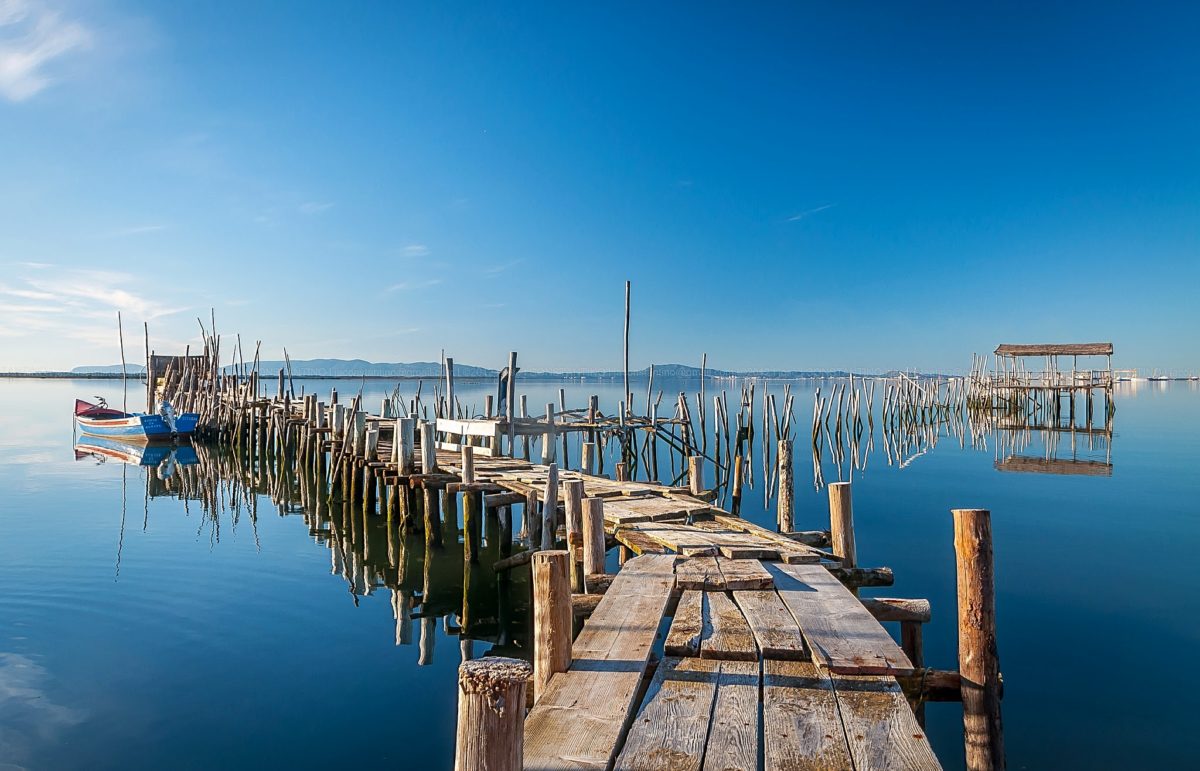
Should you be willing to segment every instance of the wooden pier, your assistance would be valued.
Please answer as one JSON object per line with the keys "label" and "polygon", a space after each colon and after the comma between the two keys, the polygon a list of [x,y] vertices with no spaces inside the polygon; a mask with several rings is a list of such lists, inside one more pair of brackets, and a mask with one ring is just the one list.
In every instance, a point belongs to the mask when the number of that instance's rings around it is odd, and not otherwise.
{"label": "wooden pier", "polygon": [[[585,410],[548,405],[544,419],[518,416],[512,376],[500,378],[502,401],[473,416],[456,402],[450,380],[432,416],[414,400],[385,400],[378,414],[369,414],[356,396],[348,405],[296,393],[280,371],[275,397],[263,397],[256,370],[231,376],[222,372],[206,357],[161,360],[168,372],[148,385],[148,402],[166,399],[202,410],[211,433],[255,470],[273,469],[275,478],[302,477],[300,488],[319,512],[311,526],[321,533],[321,501],[339,503],[326,524],[366,562],[383,552],[395,585],[398,641],[411,617],[431,618],[435,593],[428,576],[433,555],[461,546],[461,628],[467,630],[473,571],[488,569],[501,578],[530,565],[534,650],[513,648],[500,628],[494,649],[480,662],[462,647],[458,768],[787,769],[940,768],[922,727],[924,701],[962,700],[969,768],[1003,768],[988,512],[954,511],[959,573],[960,673],[925,666],[921,628],[932,612],[925,600],[859,598],[859,588],[893,584],[889,568],[858,566],[848,483],[831,484],[829,528],[794,531],[790,472],[763,473],[780,483],[778,529],[763,528],[718,505],[723,497],[739,500],[747,431],[724,437],[725,459],[699,440],[683,393],[674,417],[642,416],[623,406],[616,416],[603,416],[594,396]],[[423,534],[425,575],[418,604],[404,587],[408,558],[397,555],[393,534]],[[657,480],[657,462],[638,464],[660,440],[680,455],[668,482]],[[777,428],[778,460],[791,466],[790,395]],[[600,473],[604,438],[617,438],[621,454],[612,477]],[[577,469],[571,469],[564,435],[582,433]],[[372,545],[370,518],[386,519],[386,542]],[[712,469],[724,492],[705,485],[706,469]],[[521,721],[510,720],[514,702],[529,708]],[[540,464],[530,457],[529,439],[541,442]],[[899,644],[881,624],[900,624]],[[606,555],[615,547],[620,553],[615,573]],[[637,451],[636,431],[653,438]]]}

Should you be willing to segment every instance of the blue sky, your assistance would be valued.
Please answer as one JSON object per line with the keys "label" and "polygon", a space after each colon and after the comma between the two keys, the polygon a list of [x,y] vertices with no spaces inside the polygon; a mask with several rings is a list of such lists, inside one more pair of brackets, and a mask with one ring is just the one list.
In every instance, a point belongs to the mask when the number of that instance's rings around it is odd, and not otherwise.
{"label": "blue sky", "polygon": [[677,361],[729,368],[961,369],[1000,342],[1114,340],[1118,365],[1200,371],[1200,45],[1200,12],[1195,5],[1025,4],[538,4],[269,3],[0,0],[0,369],[58,368],[117,361],[115,310],[124,312],[130,348],[140,351],[143,319],[157,351],[174,350],[198,339],[197,319],[215,308],[219,331],[263,341],[264,353],[403,361],[436,359],[441,347],[460,361],[499,367],[511,348],[533,369],[611,369],[620,367],[623,281],[633,280],[633,365]]}

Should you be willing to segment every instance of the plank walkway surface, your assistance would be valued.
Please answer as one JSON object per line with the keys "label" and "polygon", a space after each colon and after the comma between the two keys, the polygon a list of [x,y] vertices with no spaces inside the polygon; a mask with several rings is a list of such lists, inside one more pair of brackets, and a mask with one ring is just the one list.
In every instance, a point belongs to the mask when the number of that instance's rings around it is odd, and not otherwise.
{"label": "plank walkway surface", "polygon": [[[710,576],[720,577],[719,558],[648,555],[631,559],[618,574],[577,641],[576,649],[584,658],[550,680],[549,693],[531,710],[525,725],[525,769],[609,768],[633,771],[732,769],[936,769],[941,768],[895,677],[913,672],[911,663],[860,602],[821,565],[754,564],[772,580],[765,587],[730,591],[712,584]],[[665,625],[661,659],[649,677],[649,651]],[[673,611],[669,600],[673,592],[679,595]]]}
{"label": "plank walkway surface", "polygon": [[[832,554],[733,516],[685,490],[647,482],[621,482],[571,471],[559,471],[556,500],[562,505],[566,481],[583,481],[585,496],[604,498],[606,533],[632,552],[574,641],[570,668],[553,676],[525,720],[524,765],[540,771],[563,769],[763,769],[934,769],[941,768],[895,677],[913,674],[914,666],[858,598],[838,580],[841,564]],[[509,457],[475,457],[475,484],[521,501],[547,499],[548,467]],[[411,486],[444,485],[461,473],[459,454],[438,450],[435,468],[409,476]]]}

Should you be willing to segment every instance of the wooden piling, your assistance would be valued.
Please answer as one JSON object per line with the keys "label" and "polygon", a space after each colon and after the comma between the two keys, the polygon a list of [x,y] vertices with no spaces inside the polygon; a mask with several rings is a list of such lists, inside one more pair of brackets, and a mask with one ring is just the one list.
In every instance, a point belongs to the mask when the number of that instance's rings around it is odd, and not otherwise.
{"label": "wooden piling", "polygon": [[778,441],[778,472],[779,488],[777,502],[777,524],[780,532],[791,532],[795,530],[794,491],[794,486],[792,441],[788,439]]}
{"label": "wooden piling", "polygon": [[468,444],[461,447],[461,478],[462,482],[470,484],[475,482],[474,448]]}
{"label": "wooden piling", "polygon": [[432,474],[436,469],[436,424],[431,422],[426,422],[421,424],[421,473],[426,474]]}
{"label": "wooden piling", "polygon": [[583,527],[584,545],[584,576],[605,572],[605,558],[604,501],[600,498],[589,498],[584,501],[585,505]]}
{"label": "wooden piling", "polygon": [[534,614],[534,695],[535,701],[542,695],[552,675],[566,670],[571,663],[572,622],[571,590],[569,576],[570,555],[567,551],[545,550],[533,554],[532,563]]}
{"label": "wooden piling", "polygon": [[496,656],[463,662],[459,669],[459,693],[456,742],[455,771],[519,771],[523,765],[523,748],[526,695],[526,683],[533,673],[532,667],[524,661]]}
{"label": "wooden piling", "polygon": [[973,771],[999,771],[1005,767],[1000,701],[1000,678],[996,637],[993,552],[989,510],[979,509],[954,509],[952,513],[954,521],[954,544],[956,553],[959,639],[959,671],[961,678],[966,766]]}
{"label": "wooden piling", "polygon": [[853,567],[857,566],[851,488],[850,482],[836,482],[829,485],[829,499],[831,546],[832,551],[841,559],[843,567]]}
{"label": "wooden piling", "polygon": [[580,554],[583,548],[584,484],[581,480],[571,480],[564,483],[564,503],[568,552],[570,553],[571,583],[573,592],[580,593],[584,591],[583,584],[584,571]]}
{"label": "wooden piling", "polygon": [[692,496],[700,496],[704,491],[704,458],[699,455],[692,455],[688,457],[688,473],[689,490]]}
{"label": "wooden piling", "polygon": [[595,466],[596,444],[593,442],[583,442],[581,446],[581,471],[586,474],[591,475],[595,474]]}
{"label": "wooden piling", "polygon": [[547,469],[547,481],[543,495],[541,546],[542,550],[553,549],[556,540],[558,493],[558,467],[552,462]]}

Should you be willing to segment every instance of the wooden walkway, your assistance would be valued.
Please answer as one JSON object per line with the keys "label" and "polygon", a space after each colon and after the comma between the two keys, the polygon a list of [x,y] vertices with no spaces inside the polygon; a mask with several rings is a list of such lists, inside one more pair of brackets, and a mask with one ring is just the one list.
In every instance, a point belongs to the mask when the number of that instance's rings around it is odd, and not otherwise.
{"label": "wooden walkway", "polygon": [[[555,676],[526,719],[525,769],[595,769],[935,769],[940,767],[894,676],[912,674],[913,665],[857,598],[820,566],[647,554],[627,562],[577,638],[570,669]],[[708,587],[713,568],[752,588],[725,590]],[[657,666],[650,663],[665,624],[668,629]]]}
{"label": "wooden walkway", "polygon": [[[832,554],[728,514],[682,488],[608,479],[564,470],[557,481],[582,480],[586,495],[605,498],[605,529],[636,555],[622,566],[574,642],[570,669],[554,676],[526,719],[524,756],[526,769],[932,769],[941,768],[896,678],[913,674],[915,667],[859,599],[833,575],[840,565]],[[475,480],[541,501],[545,498],[549,467],[508,458],[476,458]],[[442,472],[461,473],[460,455],[439,450],[437,461]]]}

